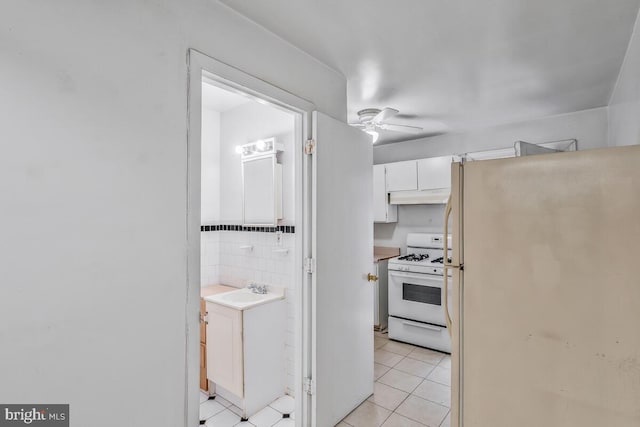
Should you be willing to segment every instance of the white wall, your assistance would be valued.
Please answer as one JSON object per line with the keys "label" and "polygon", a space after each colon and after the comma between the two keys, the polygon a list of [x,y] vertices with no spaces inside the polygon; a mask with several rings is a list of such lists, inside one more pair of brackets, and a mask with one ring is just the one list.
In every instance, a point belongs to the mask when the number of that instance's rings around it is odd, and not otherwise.
{"label": "white wall", "polygon": [[[578,139],[578,146],[580,150],[607,147],[607,108],[604,107],[535,120],[479,130],[462,134],[450,134],[400,143],[374,147],[374,163],[376,164],[477,151],[489,149],[512,147],[514,142],[518,140],[533,142],[541,142],[574,138]],[[406,248],[406,235],[410,232],[443,232],[444,205],[406,205],[398,207],[398,223],[375,224],[374,229],[375,245],[386,246],[400,247],[403,252]]]}
{"label": "white wall", "polygon": [[463,153],[468,152],[492,149],[512,147],[515,141],[522,140],[535,143],[574,138],[578,139],[578,146],[580,150],[607,147],[607,107],[598,108],[522,122],[503,125],[496,127],[455,134],[455,133],[374,147],[374,164]]}
{"label": "white wall", "polygon": [[[0,336],[2,347],[0,401],[6,403],[48,402],[70,403],[72,426],[184,426],[185,349],[187,158],[187,51],[190,46],[316,104],[319,110],[346,120],[345,79],[292,46],[213,0],[84,1],[4,0],[0,16],[0,140],[1,237]],[[196,326],[196,312],[187,314]]]}
{"label": "white wall", "polygon": [[214,224],[219,222],[221,217],[220,196],[221,183],[220,180],[220,151],[221,147],[220,142],[220,113],[212,109],[202,108],[201,159],[201,224]]}
{"label": "white wall", "polygon": [[622,68],[609,105],[609,145],[614,146],[640,144],[640,32],[638,19],[640,19],[640,12],[634,30]]}
{"label": "white wall", "polygon": [[255,102],[250,102],[226,111],[221,114],[221,148],[220,153],[221,193],[221,221],[225,223],[240,224],[242,220],[242,187],[241,156],[235,152],[236,146],[245,144],[257,140],[275,136],[277,141],[284,144],[284,151],[281,155],[280,159],[283,169],[283,224],[293,224],[295,219],[294,204],[295,189],[294,182],[294,147],[295,115],[273,107]]}
{"label": "white wall", "polygon": [[445,205],[400,205],[398,208],[398,223],[374,223],[374,244],[377,246],[400,247],[402,253],[406,253],[406,238],[408,233],[414,233],[418,232],[427,233],[442,233],[444,225],[443,221]]}

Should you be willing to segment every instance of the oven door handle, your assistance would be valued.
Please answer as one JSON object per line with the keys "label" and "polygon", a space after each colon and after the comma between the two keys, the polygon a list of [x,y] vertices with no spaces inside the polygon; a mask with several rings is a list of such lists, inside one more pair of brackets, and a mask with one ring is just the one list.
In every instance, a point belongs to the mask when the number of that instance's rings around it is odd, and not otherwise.
{"label": "oven door handle", "polygon": [[[430,278],[431,277],[441,277],[439,276],[424,274],[415,274],[402,272],[398,272],[393,270],[389,270],[389,275],[393,277],[410,278],[416,279],[419,280],[424,281],[435,280]],[[428,285],[431,286],[433,285]]]}

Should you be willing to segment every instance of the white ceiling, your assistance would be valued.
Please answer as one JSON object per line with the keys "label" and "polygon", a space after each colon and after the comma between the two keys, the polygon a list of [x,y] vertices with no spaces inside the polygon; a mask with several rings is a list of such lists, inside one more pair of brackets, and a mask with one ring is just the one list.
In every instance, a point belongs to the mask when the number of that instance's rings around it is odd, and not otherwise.
{"label": "white ceiling", "polygon": [[387,131],[381,134],[381,142],[391,142],[453,131],[460,131],[598,107],[607,105],[620,69],[640,4],[640,0],[341,0],[220,0],[226,4],[342,73],[347,77],[349,121],[357,121],[356,111],[366,107],[399,109],[402,114],[390,122],[424,127],[424,135],[410,136]]}
{"label": "white ceiling", "polygon": [[204,108],[213,110],[221,113],[247,103],[251,101],[251,99],[224,89],[217,87],[206,82],[203,82],[202,87],[202,107]]}

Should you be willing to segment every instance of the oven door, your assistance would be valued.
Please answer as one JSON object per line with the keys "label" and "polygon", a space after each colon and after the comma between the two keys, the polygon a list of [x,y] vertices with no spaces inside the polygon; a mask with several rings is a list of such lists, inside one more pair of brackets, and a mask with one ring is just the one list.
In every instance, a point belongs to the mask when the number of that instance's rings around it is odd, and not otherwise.
{"label": "oven door", "polygon": [[388,285],[389,295],[389,315],[411,320],[445,326],[444,310],[442,306],[443,302],[443,276],[416,273],[412,273],[389,270],[389,281]]}

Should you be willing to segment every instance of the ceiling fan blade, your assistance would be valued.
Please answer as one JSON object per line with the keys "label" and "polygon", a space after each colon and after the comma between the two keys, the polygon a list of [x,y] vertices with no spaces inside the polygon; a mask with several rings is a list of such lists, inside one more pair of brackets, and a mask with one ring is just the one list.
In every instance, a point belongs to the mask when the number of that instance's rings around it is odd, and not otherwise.
{"label": "ceiling fan blade", "polygon": [[392,124],[381,124],[380,127],[381,129],[404,133],[417,134],[422,132],[423,128],[411,126]]}
{"label": "ceiling fan blade", "polygon": [[379,112],[372,120],[375,124],[380,124],[390,117],[394,116],[399,113],[399,110],[398,110],[391,108],[385,108]]}

